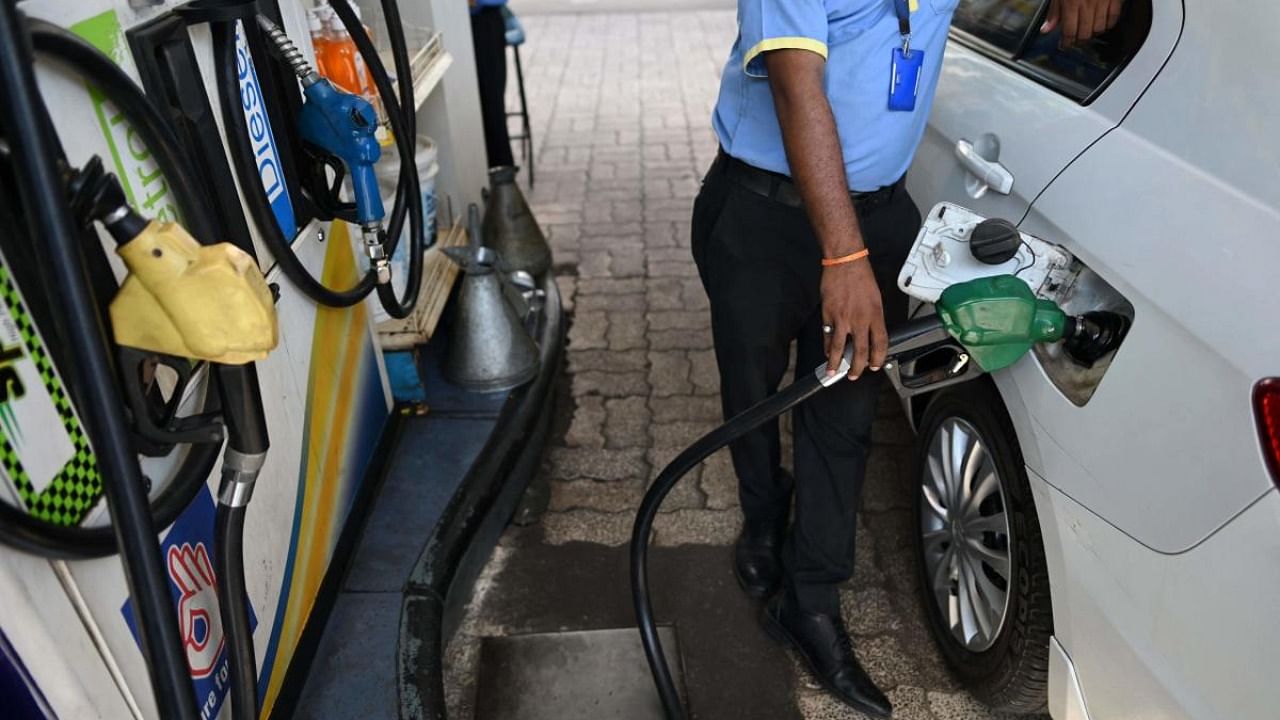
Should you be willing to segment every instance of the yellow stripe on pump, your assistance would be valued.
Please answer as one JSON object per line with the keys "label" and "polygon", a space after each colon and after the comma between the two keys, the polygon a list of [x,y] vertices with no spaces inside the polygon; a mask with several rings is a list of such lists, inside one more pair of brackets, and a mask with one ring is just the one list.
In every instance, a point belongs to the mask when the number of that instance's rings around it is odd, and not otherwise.
{"label": "yellow stripe on pump", "polygon": [[226,364],[240,364],[263,359],[278,342],[278,321],[271,292],[253,257],[227,242],[203,247],[176,223],[152,221],[139,235],[116,250],[130,271],[109,309],[115,338],[120,345],[178,356]]}

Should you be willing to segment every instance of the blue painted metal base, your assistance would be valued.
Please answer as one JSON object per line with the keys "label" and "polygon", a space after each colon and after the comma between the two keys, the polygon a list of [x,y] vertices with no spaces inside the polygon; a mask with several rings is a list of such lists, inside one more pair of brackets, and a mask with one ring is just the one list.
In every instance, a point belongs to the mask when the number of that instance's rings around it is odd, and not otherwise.
{"label": "blue painted metal base", "polygon": [[435,362],[442,354],[424,349],[420,354],[426,367],[405,368],[402,362],[393,373],[390,359],[413,359],[414,352],[387,353],[388,366],[397,400],[408,400],[395,389],[395,373],[427,380],[418,384],[420,400],[430,408],[428,416],[406,418],[394,457],[366,521],[365,527],[328,621],[296,712],[296,717],[398,718],[400,714],[397,680],[399,637],[404,587],[423,550],[423,546],[493,431],[504,396],[461,392],[441,380]]}

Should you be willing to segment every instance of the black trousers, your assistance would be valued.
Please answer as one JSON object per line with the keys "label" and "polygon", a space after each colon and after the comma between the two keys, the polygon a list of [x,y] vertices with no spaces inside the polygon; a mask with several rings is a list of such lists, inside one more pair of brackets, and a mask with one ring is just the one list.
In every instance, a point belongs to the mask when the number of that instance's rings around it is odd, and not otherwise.
{"label": "black trousers", "polygon": [[[804,210],[770,200],[734,183],[715,165],[704,181],[692,217],[692,249],[711,308],[714,344],[720,375],[724,416],[731,417],[775,392],[787,370],[791,342],[797,342],[797,374],[810,373],[825,362],[820,292],[821,248]],[[730,446],[746,524],[785,522],[794,498],[794,521],[783,553],[787,590],[800,607],[813,612],[838,613],[838,586],[852,576],[854,566],[855,518],[871,443],[871,430],[883,376],[868,372],[855,382],[842,382],[812,398],[793,412],[795,483],[782,471],[778,423],[767,424]],[[888,201],[859,219],[890,327],[906,318],[908,300],[896,289],[896,277],[921,224],[920,212],[900,183]]]}
{"label": "black trousers", "polygon": [[474,49],[487,158],[489,168],[514,165],[506,117],[505,96],[507,68],[506,55],[505,26],[500,7],[486,6],[471,16]]}

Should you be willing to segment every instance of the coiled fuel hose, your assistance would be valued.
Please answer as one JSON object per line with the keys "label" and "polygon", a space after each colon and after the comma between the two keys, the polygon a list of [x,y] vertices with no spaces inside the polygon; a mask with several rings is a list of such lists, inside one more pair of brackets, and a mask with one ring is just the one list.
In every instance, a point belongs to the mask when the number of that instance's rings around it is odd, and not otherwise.
{"label": "coiled fuel hose", "polygon": [[[416,303],[422,276],[422,256],[426,248],[420,186],[414,159],[416,123],[412,75],[402,23],[395,0],[382,0],[402,106],[386,69],[364,27],[346,0],[332,0],[331,5],[350,33],[387,112],[401,164],[400,175],[393,206],[385,232],[385,255],[394,256],[407,216],[409,227],[409,267],[405,297],[397,298],[390,282],[380,282],[373,267],[352,288],[334,290],[312,275],[293,251],[291,241],[279,227],[260,181],[247,123],[241,107],[235,43],[235,22],[212,22],[216,80],[230,152],[252,219],[284,274],[301,292],[319,304],[335,307],[353,306],[376,289],[381,304],[393,318],[405,318]],[[256,34],[266,27],[267,39],[294,72],[310,70],[304,57],[279,27],[264,18],[249,17],[242,21],[243,32]]]}
{"label": "coiled fuel hose", "polygon": [[[681,478],[711,455],[754,429],[792,409],[823,390],[845,380],[850,366],[853,350],[851,343],[845,350],[840,371],[831,377],[827,377],[825,364],[727,421],[692,444],[666,466],[652,484],[643,499],[634,522],[630,546],[630,572],[633,604],[643,647],[665,715],[670,720],[683,720],[687,716],[662,648],[650,598],[647,558],[654,522],[662,503]],[[888,355],[892,360],[897,348],[928,333],[936,332],[942,325],[936,315],[909,321],[889,333]]]}
{"label": "coiled fuel hose", "polygon": [[[415,162],[416,130],[416,104],[412,68],[410,64],[403,25],[396,0],[381,0],[398,86],[398,94],[372,41],[348,0],[330,0],[330,4],[350,35],[366,65],[388,115],[392,132],[401,160],[396,207],[406,192],[410,224],[409,269],[405,297],[397,300],[391,282],[379,283],[377,291],[382,305],[393,318],[405,318],[416,304],[421,285],[423,254],[427,248],[420,185]],[[392,257],[399,241],[402,222],[397,222],[397,213],[394,207],[388,234],[387,256]]]}

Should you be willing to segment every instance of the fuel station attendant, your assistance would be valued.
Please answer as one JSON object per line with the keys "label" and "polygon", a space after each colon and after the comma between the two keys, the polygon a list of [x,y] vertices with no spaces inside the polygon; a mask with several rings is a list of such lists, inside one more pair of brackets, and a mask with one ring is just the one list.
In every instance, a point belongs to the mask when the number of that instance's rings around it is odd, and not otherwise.
{"label": "fuel station attendant", "polygon": [[[851,380],[816,396],[793,411],[795,481],[782,469],[778,425],[770,422],[730,446],[745,520],[733,559],[736,576],[749,596],[769,600],[762,618],[769,633],[793,646],[828,690],[860,711],[888,717],[892,705],[857,662],[840,614],[838,587],[851,578],[854,566],[855,518],[869,451],[887,339],[885,326],[906,319],[907,299],[896,290],[896,277],[920,225],[921,215],[905,189],[904,176],[924,132],[956,0],[738,0],[739,33],[724,70],[713,122],[722,149],[705,177],[692,214],[692,250],[710,304],[724,415],[730,418],[776,391],[788,365],[790,343],[796,341],[798,372],[807,372],[826,358],[833,374],[847,341],[855,344]],[[1062,28],[1064,45],[1082,41],[1113,25],[1123,0],[1053,0],[1042,33]]]}
{"label": "fuel station attendant", "polygon": [[514,161],[508,129],[505,102],[507,64],[506,53],[505,20],[502,12],[507,0],[469,0],[473,44],[488,168],[514,166]]}

